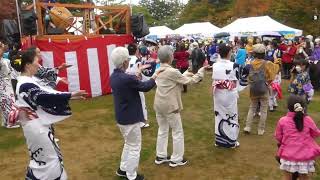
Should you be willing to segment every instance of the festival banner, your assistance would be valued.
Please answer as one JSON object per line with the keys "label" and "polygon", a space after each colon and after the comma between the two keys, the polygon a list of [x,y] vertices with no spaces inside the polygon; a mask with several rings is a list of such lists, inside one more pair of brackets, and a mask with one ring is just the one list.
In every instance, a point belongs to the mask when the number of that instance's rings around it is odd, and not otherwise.
{"label": "festival banner", "polygon": [[285,39],[289,40],[293,40],[295,37],[295,32],[293,31],[279,31],[279,32]]}

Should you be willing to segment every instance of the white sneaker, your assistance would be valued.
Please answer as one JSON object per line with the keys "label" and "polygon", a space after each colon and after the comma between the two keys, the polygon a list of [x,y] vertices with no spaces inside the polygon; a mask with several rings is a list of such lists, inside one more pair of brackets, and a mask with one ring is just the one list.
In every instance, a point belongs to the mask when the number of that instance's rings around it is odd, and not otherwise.
{"label": "white sneaker", "polygon": [[19,128],[20,126],[20,125],[8,126],[10,125],[6,126],[6,128],[10,129]]}
{"label": "white sneaker", "polygon": [[57,138],[54,139],[57,144],[60,140]]}
{"label": "white sneaker", "polygon": [[240,143],[237,141],[236,141],[234,146],[231,148],[236,148],[240,146]]}
{"label": "white sneaker", "polygon": [[250,127],[246,127],[242,130],[244,130],[244,132],[249,134],[251,130],[251,128]]}
{"label": "white sneaker", "polygon": [[263,135],[265,131],[263,130],[258,130],[258,135],[262,135],[261,136]]}
{"label": "white sneaker", "polygon": [[140,128],[147,128],[151,126],[147,123],[141,122],[140,124]]}
{"label": "white sneaker", "polygon": [[175,167],[179,166],[183,166],[187,164],[188,161],[185,159],[181,160],[183,161],[177,162],[170,161],[169,166],[174,168]]}
{"label": "white sneaker", "polygon": [[258,116],[261,116],[261,112],[258,112]]}

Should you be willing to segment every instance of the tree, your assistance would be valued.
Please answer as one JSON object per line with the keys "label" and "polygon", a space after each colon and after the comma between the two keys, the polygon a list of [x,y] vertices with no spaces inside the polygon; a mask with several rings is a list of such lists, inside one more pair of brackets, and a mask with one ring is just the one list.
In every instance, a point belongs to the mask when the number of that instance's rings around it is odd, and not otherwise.
{"label": "tree", "polygon": [[232,21],[240,17],[244,17],[268,15],[274,19],[289,26],[303,30],[305,34],[316,34],[320,35],[320,20],[314,21],[312,18],[315,12],[314,11],[316,7],[320,11],[320,0],[190,0],[182,12],[179,21],[180,24],[203,21],[209,21],[218,26],[222,27],[226,25]]}
{"label": "tree", "polygon": [[279,1],[275,1],[272,3],[268,12],[269,15],[279,21],[285,24],[299,29],[303,29],[305,34],[316,34],[320,35],[319,33],[320,29],[320,22],[315,21],[314,22],[312,18],[314,13],[313,11],[316,7],[320,9],[320,5],[319,1],[315,0],[297,0],[291,1],[285,0],[281,0]]}
{"label": "tree", "polygon": [[178,25],[178,21],[179,15],[182,9],[183,9],[183,5],[177,0],[170,0],[166,1],[160,0],[141,0],[139,4],[140,4],[141,7],[145,8],[155,21],[151,24],[156,25],[166,25],[170,27],[177,27]]}

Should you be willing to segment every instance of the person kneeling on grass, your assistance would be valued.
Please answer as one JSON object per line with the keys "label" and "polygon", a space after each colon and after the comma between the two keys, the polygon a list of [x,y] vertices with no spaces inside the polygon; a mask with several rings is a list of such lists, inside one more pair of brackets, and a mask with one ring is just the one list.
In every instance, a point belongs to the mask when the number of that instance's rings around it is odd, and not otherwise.
{"label": "person kneeling on grass", "polygon": [[[156,118],[159,126],[158,131],[156,151],[156,156],[155,163],[159,165],[166,162],[170,162],[169,166],[174,167],[185,165],[187,161],[184,157],[184,136],[180,113],[183,108],[181,98],[181,92],[183,89],[183,85],[198,83],[203,78],[205,69],[204,67],[200,68],[197,73],[193,75],[193,74],[187,71],[185,73],[181,74],[179,70],[172,67],[171,64],[173,60],[174,55],[173,49],[169,46],[161,46],[158,52],[158,57],[160,60],[160,68],[155,72],[163,71],[158,77],[156,81],[157,87],[154,102],[154,109],[156,112]],[[169,132],[169,128],[172,128],[173,146],[173,152],[171,158],[167,156],[168,136]]]}
{"label": "person kneeling on grass", "polygon": [[159,71],[153,75],[151,79],[143,82],[139,80],[141,75],[142,66],[135,75],[130,75],[125,72],[129,65],[129,53],[127,49],[123,47],[117,47],[112,51],[111,55],[111,59],[116,68],[112,74],[110,78],[110,82],[113,93],[115,112],[116,120],[121,133],[123,137],[125,142],[122,153],[121,157],[120,168],[117,170],[116,174],[121,177],[125,177],[130,180],[143,180],[144,176],[137,173],[138,166],[140,157],[141,145],[141,130],[140,123],[144,121],[143,112],[139,92],[146,92],[152,89],[156,85],[155,80],[157,76],[162,71]]}
{"label": "person kneeling on grass", "polygon": [[291,180],[298,172],[299,179],[309,179],[310,173],[315,173],[315,160],[320,154],[320,146],[316,143],[315,138],[320,136],[320,131],[311,117],[306,115],[305,111],[306,105],[305,100],[301,96],[295,95],[290,95],[288,101],[288,109],[289,111],[286,116],[283,117],[278,121],[275,133],[275,137],[278,143],[279,148],[277,154],[277,158],[280,162],[280,169],[284,171],[284,176],[286,180]]}

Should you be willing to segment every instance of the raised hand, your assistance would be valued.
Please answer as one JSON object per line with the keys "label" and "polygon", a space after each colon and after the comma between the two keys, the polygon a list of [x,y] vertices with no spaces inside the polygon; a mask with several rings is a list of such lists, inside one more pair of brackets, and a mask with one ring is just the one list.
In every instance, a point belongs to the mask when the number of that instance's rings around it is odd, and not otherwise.
{"label": "raised hand", "polygon": [[71,94],[71,99],[86,99],[86,96],[89,94],[84,90],[81,90],[73,92]]}
{"label": "raised hand", "polygon": [[69,65],[65,63],[61,64],[58,68],[58,70],[63,70],[72,66],[73,65]]}
{"label": "raised hand", "polygon": [[65,84],[69,84],[67,78],[63,77],[62,77],[59,82],[61,82]]}

